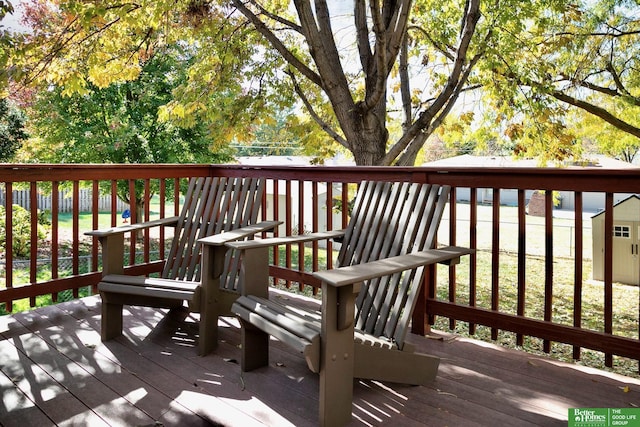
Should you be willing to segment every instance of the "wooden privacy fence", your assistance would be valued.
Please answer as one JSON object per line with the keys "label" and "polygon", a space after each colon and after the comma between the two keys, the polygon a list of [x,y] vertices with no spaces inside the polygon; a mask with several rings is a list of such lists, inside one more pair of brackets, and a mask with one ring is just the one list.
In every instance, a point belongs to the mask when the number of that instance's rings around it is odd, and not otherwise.
{"label": "wooden privacy fence", "polygon": [[[447,222],[443,222],[438,238],[440,244],[466,246],[480,250],[460,266],[430,271],[412,320],[412,331],[422,333],[439,317],[450,319],[450,327],[463,327],[473,335],[479,325],[489,328],[494,340],[501,331],[512,332],[518,345],[531,336],[540,340],[545,351],[550,352],[555,342],[571,345],[574,359],[580,359],[584,348],[602,352],[607,366],[613,366],[614,356],[640,360],[640,326],[637,303],[640,298],[637,287],[627,287],[630,296],[621,297],[621,287],[613,282],[614,202],[620,193],[640,193],[640,169],[614,170],[599,168],[486,168],[308,167],[224,166],[208,165],[1,165],[0,170],[0,187],[5,186],[8,196],[16,186],[28,186],[36,195],[40,186],[53,189],[73,176],[71,196],[74,201],[70,235],[73,266],[69,274],[61,274],[56,260],[61,254],[61,227],[53,218],[49,240],[45,245],[50,249],[52,262],[48,276],[39,271],[35,262],[30,263],[27,283],[12,272],[12,253],[4,254],[7,268],[4,278],[0,276],[0,301],[10,310],[12,301],[28,297],[34,305],[36,296],[71,290],[96,285],[101,277],[98,269],[99,249],[96,240],[89,243],[92,271],[82,274],[77,266],[85,230],[100,228],[98,197],[92,197],[91,226],[80,227],[80,188],[90,187],[94,196],[104,183],[111,184],[113,205],[118,181],[128,182],[131,193],[144,187],[144,199],[150,199],[151,183],[158,184],[161,203],[157,215],[162,218],[178,214],[180,194],[168,194],[167,188],[179,188],[179,182],[195,176],[229,176],[260,177],[267,180],[267,193],[262,206],[261,219],[284,221],[277,235],[339,229],[347,225],[347,212],[336,207],[348,206],[356,184],[364,180],[422,182],[452,186],[452,192],[447,210]],[[318,245],[285,245],[272,253],[271,275],[289,285],[310,286],[315,290],[319,284],[310,273],[321,268],[333,266],[333,242],[328,242],[325,249]],[[594,193],[601,193],[604,199],[603,280],[592,284],[585,268],[585,247],[592,242],[586,241],[583,200]],[[573,256],[558,253],[553,200],[555,191],[569,191],[576,201],[571,211]],[[127,273],[150,274],[158,271],[160,263],[151,256],[151,236],[145,234],[140,240],[130,239]],[[526,212],[526,191],[540,190],[544,198],[544,221],[541,228],[531,232],[531,221]],[[516,224],[507,231],[502,226],[500,199],[504,190],[517,191]],[[487,188],[492,194],[490,212],[479,218],[479,194]],[[533,240],[541,240],[543,250],[532,259],[529,253]],[[116,225],[120,219],[119,211],[112,209],[108,226]],[[457,203],[456,191],[468,192],[470,201]],[[36,259],[39,243],[35,234],[31,245],[32,259]],[[598,302],[586,300],[588,286],[597,292]],[[631,327],[622,332],[617,323],[624,315]],[[622,312],[635,299],[635,312]],[[507,253],[515,261],[512,266],[504,263]],[[147,205],[141,219],[152,218]],[[571,273],[560,277],[560,264]],[[11,210],[7,210],[5,221],[11,225]],[[506,298],[515,298],[515,306],[505,304]],[[37,215],[32,212],[32,223],[36,225]],[[7,228],[7,240],[12,238],[11,229]],[[463,208],[470,215],[462,219]],[[138,217],[132,206],[131,218]],[[157,240],[163,245],[164,233]],[[281,199],[269,198],[269,192]],[[52,204],[60,203],[55,196]]]}
{"label": "wooden privacy fence", "polygon": [[[30,190],[27,189],[23,190],[12,190],[12,200],[14,205],[18,205],[30,211],[32,202]],[[73,208],[74,200],[69,191],[60,190],[58,196],[58,213],[67,213],[72,212]],[[79,192],[78,207],[81,212],[91,212],[93,205],[93,197],[91,189],[81,189]],[[52,211],[53,196],[44,192],[39,192],[36,197],[37,205],[37,209],[41,211],[46,210]],[[101,211],[111,211],[112,201],[110,196],[103,195],[98,197],[98,209]],[[116,210],[121,212],[126,209],[128,209],[128,205],[118,199],[116,203]],[[6,206],[6,197],[4,189],[0,186],[0,205]]]}

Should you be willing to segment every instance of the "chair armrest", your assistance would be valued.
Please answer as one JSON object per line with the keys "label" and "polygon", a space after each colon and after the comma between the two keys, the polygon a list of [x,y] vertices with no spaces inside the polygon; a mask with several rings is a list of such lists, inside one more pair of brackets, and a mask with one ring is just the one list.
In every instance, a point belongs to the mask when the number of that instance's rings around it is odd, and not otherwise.
{"label": "chair armrest", "polygon": [[199,239],[198,242],[202,244],[216,246],[221,246],[233,241],[246,238],[262,232],[271,230],[283,223],[280,221],[264,221],[253,225],[243,227],[226,232]]}
{"label": "chair armrest", "polygon": [[313,233],[297,236],[277,237],[250,241],[234,242],[227,243],[227,245],[235,249],[243,250],[246,249],[252,249],[264,247],[268,247],[286,244],[302,243],[321,240],[336,238],[344,235],[345,231],[343,230],[334,230],[330,231]]}
{"label": "chair armrest", "polygon": [[177,216],[173,217],[170,217],[144,222],[109,228],[89,231],[84,233],[85,235],[97,237],[107,237],[111,235],[128,232],[142,230],[158,226],[168,226],[177,224],[178,220]]}
{"label": "chair armrest", "polygon": [[313,276],[317,278],[331,286],[340,287],[359,283],[371,279],[385,276],[422,266],[438,263],[449,263],[456,262],[461,256],[473,253],[476,250],[460,247],[449,246],[445,247],[412,253],[369,262],[351,266],[341,267],[326,271],[314,272]]}

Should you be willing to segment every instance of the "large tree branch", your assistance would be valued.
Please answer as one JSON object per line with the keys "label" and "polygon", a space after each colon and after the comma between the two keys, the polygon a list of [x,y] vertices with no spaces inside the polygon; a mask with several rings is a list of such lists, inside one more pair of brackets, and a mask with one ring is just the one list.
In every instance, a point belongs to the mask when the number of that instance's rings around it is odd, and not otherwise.
{"label": "large tree branch", "polygon": [[322,78],[293,54],[271,30],[267,27],[265,23],[246,6],[242,0],[232,0],[233,5],[252,23],[258,32],[280,53],[287,63],[288,63],[296,69],[309,80],[320,87],[323,87]]}
{"label": "large tree branch", "polygon": [[466,77],[471,71],[472,67],[480,58],[482,54],[478,54],[465,70],[466,58],[469,47],[475,31],[476,25],[480,17],[479,0],[470,0],[467,5],[467,10],[463,17],[462,29],[453,67],[446,85],[431,105],[419,115],[417,119],[398,141],[389,149],[383,160],[383,164],[389,164],[403,152],[419,133],[427,129],[434,117],[446,106],[458,87],[466,81]]}
{"label": "large tree branch", "polygon": [[381,11],[375,1],[371,1],[371,11],[374,33],[376,37],[375,54],[375,62],[371,63],[371,66],[375,65],[375,70],[365,68],[367,75],[367,92],[365,100],[361,105],[365,112],[375,107],[386,93],[386,89],[388,76],[400,52],[406,32],[411,0],[401,0],[397,2],[385,2]]}
{"label": "large tree branch", "polygon": [[449,98],[444,107],[439,111],[434,113],[428,127],[418,134],[414,139],[410,141],[407,147],[398,160],[397,164],[404,166],[413,165],[417,154],[427,137],[433,133],[433,131],[439,127],[448,115],[459,98],[460,93],[468,89],[465,85],[468,80],[470,74],[474,67],[480,59],[482,55],[478,53],[470,62],[469,66],[465,70],[453,93]]}
{"label": "large tree branch", "polygon": [[[72,20],[63,27],[54,38],[51,49],[30,69],[31,75],[26,76],[25,83],[29,84],[34,81],[47,70],[56,58],[60,56],[63,51],[72,44],[81,45],[91,39],[101,35],[121,21],[119,16],[79,38],[83,34],[74,27],[80,22],[80,16],[74,16]],[[136,3],[124,3],[107,7],[106,10],[122,9],[129,7],[124,13],[131,13],[142,7]],[[147,32],[143,43],[150,34]]]}
{"label": "large tree branch", "polygon": [[618,33],[604,32],[578,33],[574,32],[562,32],[554,33],[550,36],[555,37],[561,36],[580,37],[588,36],[593,37],[607,37],[618,38],[630,36],[635,36],[640,34],[640,30],[624,31],[618,30]]}
{"label": "large tree branch", "polygon": [[615,69],[611,61],[607,64],[606,69],[611,75],[615,82],[616,86],[624,95],[632,96],[626,88],[621,79],[620,76]]}
{"label": "large tree branch", "polygon": [[328,98],[336,114],[337,119],[345,135],[348,140],[355,137],[357,130],[353,125],[353,118],[356,108],[348,82],[342,66],[339,54],[331,28],[329,13],[326,1],[320,0],[315,1],[315,12],[311,7],[310,0],[293,0],[309,47],[310,53],[321,77],[322,87]]}
{"label": "large tree branch", "polygon": [[[444,89],[432,105],[432,111],[440,111],[444,106],[455,90],[459,83],[465,67],[468,50],[475,31],[476,25],[480,17],[479,0],[470,0],[467,4],[468,8],[463,18],[463,21],[459,45],[457,50],[453,68]],[[424,119],[418,118],[415,123],[418,127],[425,128],[433,114],[424,114]]]}
{"label": "large tree branch", "polygon": [[561,78],[568,81],[573,85],[585,88],[595,92],[603,94],[612,97],[624,97],[625,100],[631,104],[636,106],[640,106],[640,97],[635,96],[628,91],[622,82],[620,77],[611,64],[609,64],[606,69],[611,75],[616,85],[615,88],[606,87],[594,84],[585,79],[577,79],[565,74],[560,74]]}
{"label": "large tree branch", "polygon": [[293,30],[303,35],[303,31],[301,26],[295,23],[280,16],[270,12],[266,9],[260,4],[254,1],[255,6],[259,9],[260,13],[266,16],[276,22],[280,23]]}
{"label": "large tree branch", "polygon": [[414,30],[422,34],[431,44],[433,46],[443,55],[448,59],[452,61],[455,59],[454,52],[455,54],[455,47],[447,45],[443,45],[431,37],[429,33],[421,27],[413,25],[408,27],[408,30]]}
{"label": "large tree branch", "polygon": [[638,138],[640,138],[640,128],[629,123],[615,116],[605,109],[585,101],[570,96],[560,91],[552,91],[550,95],[559,100],[573,106],[577,107],[594,115],[617,128]]}
{"label": "large tree branch", "polygon": [[361,105],[362,110],[366,112],[377,106],[386,89],[387,63],[387,43],[386,30],[382,18],[382,14],[377,1],[370,1],[370,11],[373,25],[372,25],[375,38],[374,60],[370,65],[369,69],[365,69],[366,77],[366,93],[365,98]]}
{"label": "large tree branch", "polygon": [[315,0],[315,10],[312,10],[310,0],[294,0],[295,5],[311,54],[323,83],[322,87],[334,104],[347,98],[352,101],[348,83],[342,67],[337,47],[333,36],[328,8],[325,0]]}
{"label": "large tree branch", "polygon": [[355,0],[354,5],[354,21],[356,28],[356,38],[359,55],[362,68],[367,74],[370,68],[373,55],[369,41],[369,37],[368,22],[366,10],[366,4],[365,0]]}
{"label": "large tree branch", "polygon": [[316,111],[297,81],[292,70],[287,70],[286,72],[290,77],[293,83],[295,92],[299,96],[308,112],[312,118],[321,128],[325,132],[338,143],[351,151],[351,148],[347,141],[332,128],[327,122],[322,119]]}
{"label": "large tree branch", "polygon": [[406,131],[409,127],[413,120],[413,112],[411,100],[411,91],[409,74],[408,69],[409,69],[408,62],[408,35],[405,35],[405,38],[402,43],[402,48],[399,55],[399,70],[400,86],[401,100],[405,119],[402,125],[403,131]]}
{"label": "large tree branch", "polygon": [[403,0],[391,11],[393,12],[390,17],[387,24],[387,38],[388,36],[387,47],[388,51],[387,56],[388,60],[387,69],[391,70],[399,53],[408,28],[408,22],[410,14],[411,4],[411,0]]}

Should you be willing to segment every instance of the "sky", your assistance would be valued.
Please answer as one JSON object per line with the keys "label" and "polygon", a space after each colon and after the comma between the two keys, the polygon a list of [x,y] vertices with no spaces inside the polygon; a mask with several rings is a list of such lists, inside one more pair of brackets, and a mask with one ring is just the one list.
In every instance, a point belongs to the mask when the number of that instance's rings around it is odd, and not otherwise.
{"label": "sky", "polygon": [[10,2],[14,8],[14,14],[8,14],[4,17],[0,23],[1,26],[7,29],[18,30],[22,28],[20,24],[21,16],[21,9],[20,5],[21,1],[19,0],[10,0]]}

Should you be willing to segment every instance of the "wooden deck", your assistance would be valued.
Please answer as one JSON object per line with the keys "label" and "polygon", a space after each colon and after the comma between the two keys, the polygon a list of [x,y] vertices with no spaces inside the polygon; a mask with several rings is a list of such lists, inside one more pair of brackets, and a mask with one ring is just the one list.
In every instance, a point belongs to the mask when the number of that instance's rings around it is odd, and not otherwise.
{"label": "wooden deck", "polygon": [[[130,307],[125,314],[126,336],[107,343],[100,343],[100,297],[91,297],[1,318],[0,360],[2,397],[0,408],[0,424],[7,426],[71,425],[76,426],[234,426],[287,425],[304,426],[317,424],[318,378],[307,370],[303,360],[279,343],[271,345],[271,366],[241,376],[237,362],[239,333],[235,318],[220,319],[223,340],[217,353],[204,357],[196,356],[195,342],[197,316],[148,308]],[[437,426],[566,426],[569,407],[640,407],[640,380],[562,363],[480,342],[441,334],[439,340],[413,336],[409,339],[422,350],[442,357],[439,375],[431,387],[418,387],[363,381],[356,382],[352,425]]]}

